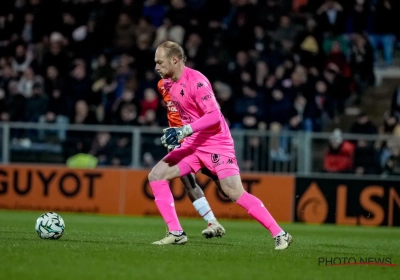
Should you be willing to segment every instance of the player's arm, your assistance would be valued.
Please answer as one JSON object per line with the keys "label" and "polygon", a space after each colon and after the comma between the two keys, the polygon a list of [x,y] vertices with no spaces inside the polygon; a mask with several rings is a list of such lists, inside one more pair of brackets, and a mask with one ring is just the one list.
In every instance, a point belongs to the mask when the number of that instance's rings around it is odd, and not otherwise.
{"label": "player's arm", "polygon": [[212,90],[209,86],[205,85],[197,86],[193,98],[197,105],[200,110],[204,115],[193,123],[181,127],[175,128],[168,128],[164,130],[165,135],[161,139],[164,145],[178,145],[185,137],[189,136],[195,132],[201,131],[213,126],[217,124],[221,121],[221,113],[217,102],[214,94]]}

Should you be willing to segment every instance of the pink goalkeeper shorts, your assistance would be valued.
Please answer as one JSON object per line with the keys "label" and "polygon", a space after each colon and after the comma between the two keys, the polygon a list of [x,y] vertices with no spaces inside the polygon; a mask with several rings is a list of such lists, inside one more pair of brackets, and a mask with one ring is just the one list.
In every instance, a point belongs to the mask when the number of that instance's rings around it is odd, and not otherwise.
{"label": "pink goalkeeper shorts", "polygon": [[222,154],[212,154],[199,151],[194,152],[190,149],[185,147],[179,147],[181,148],[176,148],[172,151],[165,157],[164,156],[164,161],[172,165],[178,165],[180,172],[180,176],[184,176],[190,173],[197,173],[200,169],[205,168],[209,169],[212,173],[217,175],[220,180],[228,177],[240,174],[239,168],[235,157],[229,157]]}

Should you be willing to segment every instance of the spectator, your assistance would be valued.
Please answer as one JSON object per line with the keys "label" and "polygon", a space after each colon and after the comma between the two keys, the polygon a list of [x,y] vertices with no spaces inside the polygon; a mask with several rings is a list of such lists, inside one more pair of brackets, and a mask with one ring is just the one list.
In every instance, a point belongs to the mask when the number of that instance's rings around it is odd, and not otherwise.
{"label": "spectator", "polygon": [[38,122],[40,116],[46,114],[48,104],[48,100],[46,95],[43,91],[43,86],[39,83],[35,83],[32,87],[32,92],[30,96],[24,96],[27,97],[25,104],[25,115],[26,121],[31,122]]}
{"label": "spectator", "polygon": [[350,63],[350,67],[355,84],[356,97],[357,104],[361,103],[361,98],[367,88],[375,84],[375,75],[373,71],[373,53],[372,48],[369,43],[367,39],[362,35],[354,35],[352,41],[351,54]]}
{"label": "spectator", "polygon": [[[135,28],[135,35],[137,39],[140,36],[138,35],[144,34],[151,40],[149,41],[153,41],[155,37],[155,29],[151,22],[151,19],[147,17],[143,17],[143,16],[139,18],[138,23]],[[135,1],[138,2],[140,1]]]}
{"label": "spectator", "polygon": [[10,96],[9,95],[8,87],[10,82],[13,80],[15,81],[17,77],[16,78],[16,74],[12,69],[12,68],[8,63],[1,68],[0,75],[0,88],[2,88],[5,92],[6,97]]}
{"label": "spectator", "polygon": [[126,103],[120,106],[122,107],[116,112],[119,114],[114,117],[114,124],[118,125],[122,125],[133,126],[139,125],[138,118],[137,108],[134,104]]}
{"label": "spectator", "polygon": [[369,117],[366,112],[361,112],[357,117],[357,118],[355,122],[351,127],[349,132],[353,134],[377,134],[377,129],[376,127],[369,118]]}
{"label": "spectator", "polygon": [[159,125],[156,118],[157,116],[156,111],[152,110],[147,110],[144,116],[138,119],[138,121],[141,125],[148,126],[153,126],[158,127]]}
{"label": "spectator", "polygon": [[203,45],[203,41],[199,34],[195,33],[193,33],[189,35],[189,36],[184,47],[185,52],[188,60],[194,63],[194,67],[197,68],[202,68],[205,60],[205,57],[206,53]]}
{"label": "spectator", "polygon": [[25,107],[26,98],[23,94],[19,92],[18,87],[18,82],[16,81],[11,81],[8,85],[9,97],[8,111],[10,115],[10,121],[17,122],[19,122],[24,121]]}
{"label": "spectator", "polygon": [[392,96],[391,105],[391,111],[395,112],[399,114],[400,114],[400,85],[397,85],[397,86],[394,91]]}
{"label": "spectator", "polygon": [[95,137],[91,146],[90,154],[94,155],[98,160],[98,165],[101,166],[106,166],[111,164],[111,159],[113,151],[113,147],[110,133],[106,132],[98,132]]}
{"label": "spectator", "polygon": [[59,29],[58,31],[65,36],[65,39],[70,42],[74,41],[73,40],[73,31],[78,27],[78,23],[75,17],[71,13],[67,12],[62,14],[62,24]]}
{"label": "spectator", "polygon": [[127,166],[131,164],[132,157],[132,153],[131,149],[132,145],[132,141],[130,136],[127,136],[123,137],[119,137],[116,143],[113,148],[113,152],[111,158],[111,165],[114,166]]}
{"label": "spectator", "polygon": [[7,100],[6,95],[4,90],[0,88],[0,121],[2,122],[6,122],[10,120],[10,115],[8,111],[7,104]]}
{"label": "spectator", "polygon": [[[383,117],[384,119],[383,124],[379,128],[379,137],[375,144],[376,149],[377,149],[381,152],[380,161],[382,168],[391,155],[392,148],[400,148],[400,143],[398,137],[400,137],[400,124],[399,122],[400,118],[398,113],[394,112],[385,112]],[[390,139],[381,139],[385,137]]]}
{"label": "spectator", "polygon": [[173,25],[188,26],[190,26],[190,22],[192,19],[192,15],[190,10],[187,6],[185,2],[187,2],[184,0],[172,0],[171,2],[171,6],[166,14],[166,17],[170,18]]}
{"label": "spectator", "polygon": [[333,41],[332,43],[330,52],[328,54],[327,61],[326,65],[332,65],[332,64],[336,66],[341,74],[346,78],[350,78],[351,74],[350,69],[350,67],[347,61],[347,57],[343,51],[341,43],[338,41]]}
{"label": "spectator", "polygon": [[215,83],[214,81],[213,87],[215,92],[216,98],[221,107],[221,110],[228,124],[228,125],[232,126],[233,124],[237,122],[236,116],[234,112],[234,107],[235,105],[234,100],[232,95],[232,91],[231,87],[227,84],[220,81],[216,81]]}
{"label": "spectator", "polygon": [[256,25],[254,28],[254,43],[252,47],[254,49],[259,53],[257,55],[261,58],[267,58],[268,54],[270,50],[271,39],[261,25]]}
{"label": "spectator", "polygon": [[374,146],[369,143],[365,140],[360,139],[357,142],[354,154],[354,173],[358,175],[365,175],[380,174],[379,155]]}
{"label": "spectator", "polygon": [[346,32],[349,34],[363,34],[368,31],[370,27],[371,13],[369,2],[369,0],[356,0],[354,4],[350,9],[348,13],[346,25]]}
{"label": "spectator", "polygon": [[387,161],[384,167],[384,171],[383,174],[388,175],[400,175],[400,149],[398,148],[393,148],[391,151],[391,155],[389,159]]}
{"label": "spectator", "polygon": [[7,53],[8,49],[8,44],[9,46],[11,36],[13,31],[7,19],[4,15],[0,15],[0,53]]}
{"label": "spectator", "polygon": [[103,79],[110,80],[114,78],[114,71],[111,65],[109,57],[105,54],[103,53],[98,56],[96,60],[92,77],[92,80],[96,82],[97,81],[101,79]]}
{"label": "spectator", "polygon": [[151,39],[148,34],[141,34],[138,38],[136,44],[136,46],[133,52],[133,54],[135,62],[135,68],[137,69],[136,78],[137,79],[141,80],[145,79],[145,74],[148,69],[153,69],[154,61],[154,52],[150,49],[151,43]]}
{"label": "spectator", "polygon": [[134,91],[127,88],[126,88],[123,93],[121,97],[117,99],[113,105],[112,110],[113,113],[117,120],[121,114],[121,112],[122,108],[128,105],[134,105],[130,107],[132,108],[135,107],[135,111],[137,112],[139,108],[139,113],[140,111],[140,104],[135,95]]}
{"label": "spectator", "polygon": [[267,101],[266,112],[266,117],[265,122],[268,124],[277,123],[284,127],[287,125],[290,117],[290,113],[292,108],[292,104],[290,100],[289,96],[285,95],[280,89],[274,89],[272,92],[271,97],[269,97]]}
{"label": "spectator", "polygon": [[81,99],[87,102],[93,101],[89,99],[92,96],[90,76],[87,73],[86,65],[81,61],[76,61],[73,69],[70,74],[68,85],[68,95],[71,99],[74,104]]}
{"label": "spectator", "polygon": [[290,118],[289,123],[290,130],[295,131],[306,131],[313,132],[313,131],[317,132],[321,130],[322,120],[322,115],[319,111],[318,107],[316,103],[313,99],[307,100],[303,95],[299,94],[295,99]]}
{"label": "spectator", "polygon": [[226,34],[229,38],[228,43],[231,47],[230,49],[234,52],[241,50],[249,50],[252,46],[253,37],[252,32],[256,23],[257,15],[257,11],[255,5],[248,0],[239,0],[232,3],[233,5],[230,10],[229,15],[224,19],[222,24],[224,29],[225,27],[228,34]]}
{"label": "spectator", "polygon": [[159,3],[161,1],[157,0],[145,0],[143,6],[142,15],[151,18],[152,23],[155,27],[159,27],[161,25],[166,12],[165,6]]}
{"label": "spectator", "polygon": [[26,98],[28,98],[32,96],[33,89],[33,85],[36,84],[42,83],[43,81],[42,77],[35,74],[34,70],[32,68],[28,67],[24,72],[20,79],[18,84],[18,88],[19,92],[23,94]]}
{"label": "spectator", "polygon": [[[32,87],[32,91],[31,96],[27,97],[25,104],[25,121],[30,122],[38,122],[40,117],[46,113],[48,104],[48,100],[46,95],[43,91],[43,86],[39,83],[35,83]],[[38,135],[38,131],[29,128],[26,132],[26,137],[31,140],[35,139]]]}
{"label": "spectator", "polygon": [[50,39],[50,45],[48,50],[43,54],[42,69],[45,70],[51,65],[55,66],[58,70],[61,76],[66,75],[69,69],[69,59],[67,54],[64,48],[64,37],[59,33],[52,33]]}
{"label": "spectator", "polygon": [[135,27],[132,21],[132,20],[127,13],[121,13],[119,16],[117,25],[115,27],[114,47],[116,48],[116,53],[120,54],[129,51],[134,47],[136,31],[135,33]]}
{"label": "spectator", "polygon": [[350,93],[350,87],[348,79],[345,78],[340,71],[339,67],[333,63],[329,63],[326,67],[323,72],[323,77],[328,87],[330,93],[331,91],[331,97],[335,104],[334,106],[336,112],[340,113],[340,114],[344,112],[345,102],[348,97],[349,97]]}
{"label": "spectator", "polygon": [[322,80],[318,80],[315,85],[315,95],[309,98],[307,102],[305,117],[306,126],[311,130],[315,132],[321,132],[323,125],[328,118],[332,121],[335,120],[335,111],[334,102],[328,90],[328,85]]}
{"label": "spectator", "polygon": [[23,75],[24,72],[29,68],[31,68],[33,72],[34,70],[38,71],[38,67],[37,62],[34,58],[34,56],[31,50],[27,50],[26,46],[23,44],[18,44],[15,48],[15,54],[12,59],[12,64],[13,72],[14,72],[19,76]]}
{"label": "spectator", "polygon": [[317,23],[311,18],[307,20],[307,21],[305,30],[299,34],[295,41],[296,45],[296,49],[300,55],[300,63],[307,67],[317,66],[319,68],[323,67],[322,66],[323,51],[322,46],[322,38],[320,34],[317,29]]}
{"label": "spectator", "polygon": [[[25,105],[26,99],[18,90],[18,82],[16,81],[10,81],[8,85],[9,97],[8,111],[9,115],[9,120],[15,122],[21,122],[25,120]],[[12,129],[11,132],[11,137],[14,143],[15,142],[16,142],[23,137],[23,133],[21,129]]]}
{"label": "spectator", "polygon": [[140,117],[144,117],[146,115],[147,111],[152,110],[155,112],[156,112],[158,108],[159,102],[158,96],[154,89],[150,88],[149,88],[145,90],[144,94],[144,98],[141,102],[141,108]]}
{"label": "spectator", "polygon": [[133,63],[134,59],[133,57],[126,54],[124,54],[120,57],[119,61],[119,65],[117,66],[116,75],[115,79],[117,83],[116,94],[115,96],[117,99],[121,97],[126,87],[128,87],[133,75],[133,72],[131,68],[131,64]]}
{"label": "spectator", "polygon": [[59,72],[57,68],[52,65],[47,68],[45,79],[44,82],[44,91],[48,94],[52,94],[54,90],[59,90],[63,93],[66,86],[65,80],[61,77]]}
{"label": "spectator", "polygon": [[331,0],[325,0],[325,1],[316,12],[319,18],[320,27],[321,31],[325,33],[325,36],[336,36],[344,33],[345,29],[345,14],[342,6],[337,1]]}
{"label": "spectator", "polygon": [[[94,135],[91,131],[68,130],[66,140],[63,144],[64,158],[67,159],[71,156],[80,153],[88,153],[91,149],[90,145],[94,136]],[[74,114],[72,117],[70,122],[73,124],[98,124],[98,120],[96,115],[94,111],[89,109],[88,103],[84,100],[79,100],[75,103]]]}
{"label": "spectator", "polygon": [[[53,90],[50,96],[47,108],[47,112],[39,117],[39,123],[54,123],[58,125],[59,130],[57,130],[57,141],[66,141],[66,126],[69,122],[68,114],[66,106],[67,102],[66,98],[61,93],[60,89],[53,89]],[[39,139],[45,140],[46,136],[50,134],[48,130],[39,130]]]}
{"label": "spectator", "polygon": [[269,0],[265,1],[257,1],[258,21],[261,25],[266,31],[272,31],[277,29],[279,25],[279,20],[282,13],[282,9],[280,5],[280,1],[276,0]]}
{"label": "spectator", "polygon": [[183,44],[184,38],[186,32],[184,28],[182,26],[173,24],[170,18],[166,17],[163,20],[163,24],[159,26],[156,31],[156,36],[153,44],[153,48],[155,48],[164,41],[168,40],[168,39],[173,41],[181,45]]}
{"label": "spectator", "polygon": [[298,31],[296,27],[291,23],[291,18],[287,15],[282,15],[280,19],[280,23],[279,26],[276,31],[272,33],[272,38],[276,43],[280,45],[289,44],[294,44],[294,40],[295,40],[298,34]]}
{"label": "spectator", "polygon": [[330,173],[350,173],[353,169],[353,164],[354,148],[353,144],[347,141],[343,141],[342,133],[341,133],[340,129],[335,129],[330,137],[328,150],[325,156],[324,161],[324,171]]}
{"label": "spectator", "polygon": [[[383,117],[383,124],[379,127],[378,131],[379,135],[383,137],[388,136],[400,134],[400,124],[399,122],[400,118],[400,114],[394,112],[386,111]],[[376,142],[376,146],[378,149],[382,149],[386,147],[387,145],[387,141],[381,140],[383,141],[378,141]]]}
{"label": "spectator", "polygon": [[397,23],[396,14],[394,10],[393,4],[391,0],[378,0],[375,9],[373,17],[372,31],[370,35],[370,39],[372,46],[374,50],[374,61],[378,63],[379,52],[379,48],[382,44],[383,49],[384,59],[386,65],[392,65],[393,61],[393,57],[394,45],[396,37],[395,36]]}

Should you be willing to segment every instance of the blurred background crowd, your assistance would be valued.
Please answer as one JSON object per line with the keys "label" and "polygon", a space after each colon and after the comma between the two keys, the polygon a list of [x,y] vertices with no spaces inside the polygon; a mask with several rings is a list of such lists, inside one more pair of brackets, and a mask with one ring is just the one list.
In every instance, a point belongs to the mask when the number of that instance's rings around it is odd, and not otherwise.
{"label": "blurred background crowd", "polygon": [[[336,123],[347,106],[360,103],[366,89],[375,84],[374,67],[389,67],[394,63],[393,57],[399,33],[400,1],[387,0],[109,0],[1,0],[0,7],[0,121],[55,123],[62,127],[68,124],[106,124],[126,126],[167,126],[165,107],[156,89],[159,78],[154,71],[154,52],[157,45],[166,40],[172,40],[182,45],[187,55],[187,65],[203,72],[211,82],[226,119],[232,129],[252,129],[276,131],[322,131],[327,123]],[[95,133],[83,132],[21,130],[13,129],[11,135],[14,145],[28,146],[39,142],[62,143],[64,159],[81,152],[89,153],[97,157],[100,165],[130,165],[132,144],[131,134],[115,134],[104,131]],[[381,173],[396,154],[389,143],[343,143],[340,131],[334,131],[323,170],[329,172]],[[393,104],[379,133],[386,134],[399,130],[400,91],[393,96]],[[350,132],[359,133],[378,133],[377,127],[362,112]],[[163,147],[154,148],[154,141],[148,141],[145,148],[153,152],[141,155],[144,165],[152,166],[155,158],[165,154]],[[289,141],[281,137],[271,155],[285,161]],[[360,158],[373,155],[360,149],[374,149],[377,158],[375,167],[359,166]],[[337,167],[337,156],[343,157],[342,150],[352,159],[344,166]],[[250,145],[260,145],[254,140]],[[248,170],[253,168],[249,162]]]}

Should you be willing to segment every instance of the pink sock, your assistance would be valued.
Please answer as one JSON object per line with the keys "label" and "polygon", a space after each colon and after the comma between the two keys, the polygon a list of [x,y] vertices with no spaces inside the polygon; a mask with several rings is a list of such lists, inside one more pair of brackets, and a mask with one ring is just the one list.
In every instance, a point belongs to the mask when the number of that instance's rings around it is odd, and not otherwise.
{"label": "pink sock", "polygon": [[267,229],[270,231],[272,236],[274,237],[279,234],[282,230],[276,222],[275,220],[259,199],[253,195],[252,195],[245,191],[236,203],[242,207],[254,218]]}
{"label": "pink sock", "polygon": [[168,226],[169,231],[181,231],[182,229],[177,216],[175,208],[174,199],[170,190],[168,181],[164,180],[156,181],[150,182],[151,187],[155,198],[155,202],[164,220]]}

